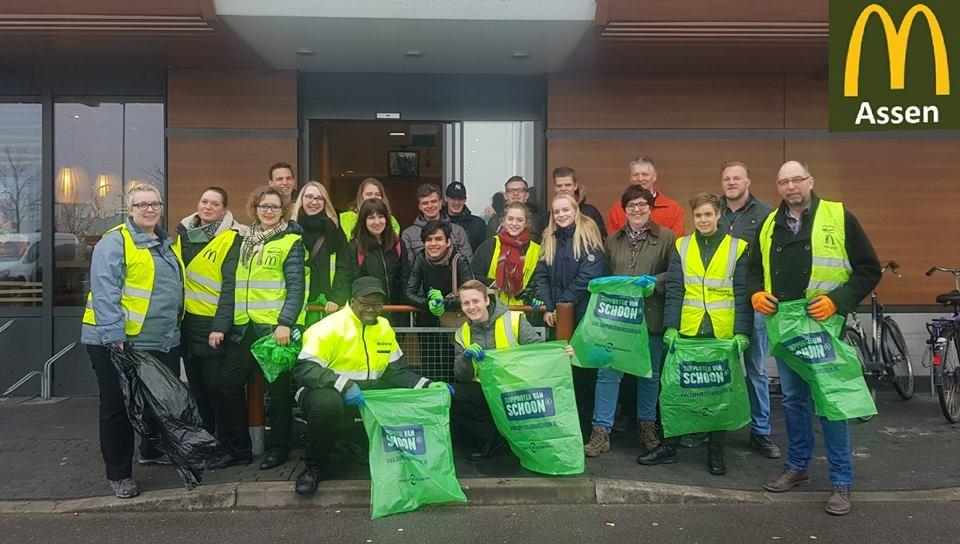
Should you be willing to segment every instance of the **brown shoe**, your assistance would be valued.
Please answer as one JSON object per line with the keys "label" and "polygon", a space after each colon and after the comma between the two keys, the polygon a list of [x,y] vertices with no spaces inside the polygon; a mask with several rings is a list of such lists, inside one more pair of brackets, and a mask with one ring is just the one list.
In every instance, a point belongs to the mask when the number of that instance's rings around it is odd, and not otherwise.
{"label": "brown shoe", "polygon": [[852,509],[851,494],[850,488],[845,486],[834,486],[825,507],[825,511],[831,515],[842,516],[850,513]]}
{"label": "brown shoe", "polygon": [[783,473],[767,482],[763,485],[764,489],[770,492],[776,493],[785,492],[800,484],[809,482],[809,476],[806,470],[785,469]]}
{"label": "brown shoe", "polygon": [[584,454],[588,457],[595,458],[606,452],[610,451],[611,447],[609,436],[609,432],[604,428],[594,426],[592,432],[591,437],[588,443],[584,445]]}
{"label": "brown shoe", "polygon": [[657,448],[660,444],[660,440],[658,435],[656,422],[652,421],[640,421],[639,425],[640,435],[644,449],[649,452]]}

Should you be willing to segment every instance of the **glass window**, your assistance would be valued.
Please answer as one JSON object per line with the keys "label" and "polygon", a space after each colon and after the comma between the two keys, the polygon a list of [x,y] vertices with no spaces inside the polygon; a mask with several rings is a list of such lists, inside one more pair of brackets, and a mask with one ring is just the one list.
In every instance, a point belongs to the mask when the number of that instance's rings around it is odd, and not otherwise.
{"label": "glass window", "polygon": [[89,288],[89,265],[93,247],[105,231],[122,222],[126,216],[125,189],[140,183],[151,183],[165,194],[164,110],[161,103],[106,102],[94,101],[58,102],[54,106],[55,236],[55,303],[60,306],[82,306]]}
{"label": "glass window", "polygon": [[475,213],[479,214],[490,202],[493,193],[503,191],[506,180],[515,175],[521,175],[533,189],[534,183],[534,123],[530,121],[516,122],[463,122],[463,182],[467,185],[471,209]]}
{"label": "glass window", "polygon": [[42,153],[42,109],[40,104],[30,103],[0,103],[0,306],[39,306],[42,301],[42,281],[40,256]]}

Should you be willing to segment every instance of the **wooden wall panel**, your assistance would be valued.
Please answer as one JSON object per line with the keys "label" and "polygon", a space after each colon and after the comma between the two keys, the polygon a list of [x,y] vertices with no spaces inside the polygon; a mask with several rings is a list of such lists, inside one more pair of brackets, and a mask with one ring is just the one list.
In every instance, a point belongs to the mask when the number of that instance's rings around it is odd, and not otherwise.
{"label": "wooden wall panel", "polygon": [[825,198],[842,200],[863,225],[881,259],[895,259],[903,265],[903,278],[891,276],[884,279],[880,287],[881,301],[891,304],[933,304],[935,295],[953,289],[952,278],[940,275],[929,278],[923,275],[930,266],[960,267],[960,239],[955,235],[960,229],[960,218],[950,197],[957,194],[955,173],[960,152],[960,139],[947,139],[832,139],[828,140],[788,140],[785,144],[786,155],[807,162],[816,180],[815,189]]}
{"label": "wooden wall panel", "polygon": [[823,22],[828,21],[828,0],[807,0],[803,2],[772,2],[765,0],[688,0],[681,2],[665,2],[658,0],[600,0],[598,4],[603,4],[605,8],[605,19],[613,21],[778,21]]}
{"label": "wooden wall panel", "polygon": [[226,189],[230,197],[229,207],[239,221],[246,223],[250,221],[244,209],[247,198],[254,188],[266,183],[266,169],[270,164],[280,161],[296,164],[297,154],[297,142],[293,139],[179,139],[168,139],[168,225],[172,228],[184,217],[196,211],[196,205],[202,190],[207,186],[216,185]]}
{"label": "wooden wall panel", "polygon": [[552,78],[548,81],[548,127],[552,129],[576,128],[583,129],[700,128],[779,128],[783,126],[783,79],[779,77],[756,77],[606,76],[601,77],[567,78],[562,77]]}
{"label": "wooden wall panel", "polygon": [[815,128],[826,129],[828,125],[828,99],[827,80],[821,79],[787,77],[785,88],[785,104],[784,115],[786,128]]}
{"label": "wooden wall panel", "polygon": [[297,77],[295,71],[223,70],[169,70],[168,75],[168,128],[236,128],[269,129],[297,128]]}

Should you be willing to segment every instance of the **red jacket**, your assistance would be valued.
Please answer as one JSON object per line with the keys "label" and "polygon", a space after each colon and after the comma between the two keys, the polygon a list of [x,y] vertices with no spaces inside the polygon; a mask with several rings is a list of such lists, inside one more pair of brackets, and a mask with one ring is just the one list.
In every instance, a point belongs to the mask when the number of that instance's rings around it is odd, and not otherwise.
{"label": "red jacket", "polygon": [[[675,201],[667,197],[662,191],[658,191],[651,214],[652,220],[659,225],[670,229],[676,234],[678,238],[684,235],[685,216],[682,207]],[[609,212],[607,220],[607,230],[610,235],[625,226],[627,221],[625,212],[620,202],[616,202]]]}

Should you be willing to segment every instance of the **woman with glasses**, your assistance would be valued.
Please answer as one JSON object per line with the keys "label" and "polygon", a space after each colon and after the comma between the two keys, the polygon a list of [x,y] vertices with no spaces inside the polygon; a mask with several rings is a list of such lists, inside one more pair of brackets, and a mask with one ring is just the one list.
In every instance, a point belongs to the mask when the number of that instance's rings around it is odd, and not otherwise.
{"label": "woman with glasses", "polygon": [[339,223],[348,241],[356,237],[358,225],[363,226],[362,222],[358,221],[361,205],[366,201],[372,199],[379,199],[384,203],[388,211],[387,217],[395,234],[399,236],[401,232],[401,228],[399,222],[388,212],[391,208],[383,184],[376,178],[371,177],[363,180],[358,187],[357,195],[352,208],[341,213],[339,217]]}
{"label": "woman with glasses", "polygon": [[[240,464],[249,464],[252,459],[251,442],[248,430],[244,388],[256,365],[249,347],[262,336],[272,335],[278,345],[290,344],[292,330],[303,326],[305,319],[305,253],[301,227],[295,222],[288,220],[290,204],[276,189],[261,187],[253,192],[248,203],[248,214],[253,220],[248,233],[241,242],[237,269],[233,329],[223,364],[220,381],[228,411],[222,445],[228,454],[216,468]],[[287,462],[291,436],[293,399],[291,373],[283,372],[268,387],[270,402],[268,424],[271,430],[267,437],[267,455],[259,467],[264,471]]]}
{"label": "woman with glasses", "polygon": [[[138,484],[132,479],[132,460],[134,445],[134,432],[128,417],[118,375],[110,360],[109,347],[121,349],[133,346],[152,355],[178,376],[180,372],[180,321],[183,311],[183,265],[173,248],[173,240],[158,224],[163,214],[162,196],[155,186],[140,183],[127,192],[126,201],[130,214],[123,223],[107,231],[96,245],[91,258],[90,289],[82,321],[81,342],[85,344],[97,377],[100,392],[99,427],[100,444],[108,481],[114,494],[120,498],[130,498],[139,494]],[[141,440],[139,464],[171,464],[150,443]]]}
{"label": "woman with glasses", "polygon": [[[644,299],[644,317],[649,333],[649,348],[653,374],[650,378],[635,377],[627,382],[632,386],[636,380],[636,419],[645,451],[653,451],[660,443],[656,425],[659,388],[659,374],[663,351],[664,280],[676,237],[672,230],[664,228],[652,221],[651,212],[655,198],[648,190],[635,185],[629,185],[619,200],[628,217],[626,225],[609,236],[605,243],[606,271],[613,275],[637,276],[650,275],[656,278],[654,295]],[[609,435],[613,426],[623,373],[609,368],[602,368],[597,371],[591,440],[584,447],[585,456],[597,457],[611,449]],[[625,386],[621,404],[625,412],[635,404],[625,399],[632,396]]]}
{"label": "woman with glasses", "polygon": [[309,275],[308,304],[323,307],[323,312],[307,311],[306,327],[323,317],[324,313],[331,313],[339,309],[339,305],[332,301],[332,290],[338,258],[347,244],[346,239],[338,223],[338,217],[326,188],[317,181],[309,181],[301,189],[293,208],[291,219],[299,224],[303,230],[303,243],[308,252],[307,263]]}

